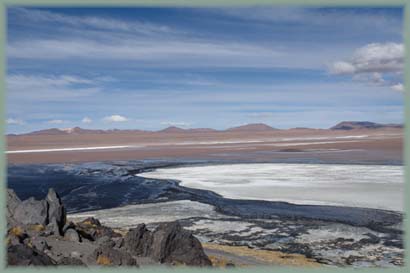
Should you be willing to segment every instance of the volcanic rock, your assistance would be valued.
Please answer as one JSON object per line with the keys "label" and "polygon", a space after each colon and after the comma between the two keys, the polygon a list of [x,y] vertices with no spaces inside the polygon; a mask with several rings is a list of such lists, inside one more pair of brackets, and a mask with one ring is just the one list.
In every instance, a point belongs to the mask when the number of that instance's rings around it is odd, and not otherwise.
{"label": "volcanic rock", "polygon": [[150,256],[161,263],[182,264],[192,266],[210,266],[211,262],[204,252],[201,244],[198,239],[195,238],[190,231],[184,230],[178,222],[172,222],[159,225],[159,226],[152,234],[153,237],[150,249]]}

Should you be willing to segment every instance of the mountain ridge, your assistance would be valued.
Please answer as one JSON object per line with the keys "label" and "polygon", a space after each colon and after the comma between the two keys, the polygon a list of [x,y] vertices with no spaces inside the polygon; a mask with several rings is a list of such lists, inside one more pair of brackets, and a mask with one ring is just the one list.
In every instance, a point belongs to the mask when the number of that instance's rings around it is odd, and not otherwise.
{"label": "mountain ridge", "polygon": [[[252,123],[228,128],[224,130],[218,130],[211,128],[182,128],[174,126],[170,126],[161,130],[153,131],[134,129],[110,129],[106,130],[100,129],[85,129],[80,127],[66,128],[51,128],[19,134],[7,134],[7,136],[22,136],[45,135],[71,135],[94,134],[125,133],[166,133],[170,134],[183,133],[201,133],[224,132],[262,132],[282,130],[313,130],[318,128],[297,127],[288,129],[280,129],[272,127],[263,123]],[[366,121],[343,121],[327,129],[322,130],[349,130],[372,129],[395,128],[403,128],[403,124],[395,124],[391,123],[385,124]]]}

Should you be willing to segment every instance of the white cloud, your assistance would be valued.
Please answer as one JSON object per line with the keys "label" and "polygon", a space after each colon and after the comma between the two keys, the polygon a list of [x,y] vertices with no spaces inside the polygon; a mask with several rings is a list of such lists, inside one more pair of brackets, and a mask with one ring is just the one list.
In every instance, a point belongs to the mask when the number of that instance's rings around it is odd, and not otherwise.
{"label": "white cloud", "polygon": [[391,86],[392,91],[393,90],[396,91],[404,91],[404,85],[402,83],[398,83]]}
{"label": "white cloud", "polygon": [[92,119],[88,117],[84,117],[81,121],[83,123],[87,124],[92,123]]}
{"label": "white cloud", "polygon": [[7,124],[12,125],[23,125],[24,123],[24,121],[20,119],[10,118],[9,117],[6,121]]}
{"label": "white cloud", "polygon": [[119,115],[113,115],[109,116],[105,117],[104,116],[103,121],[108,122],[125,122],[129,120],[129,119],[123,116]]}
{"label": "white cloud", "polygon": [[[329,68],[330,73],[338,75],[352,75],[354,80],[369,82],[374,85],[390,86],[394,90],[399,90],[404,88],[399,84],[393,84],[394,78],[402,74],[404,67],[404,45],[399,43],[391,43],[372,43],[355,50],[350,60],[334,62]],[[393,75],[393,80],[391,76],[389,80],[385,80],[389,78],[384,75]]]}
{"label": "white cloud", "polygon": [[55,119],[47,121],[47,123],[52,124],[62,124],[67,122],[64,120],[58,119]]}
{"label": "white cloud", "polygon": [[330,68],[330,71],[335,74],[349,74],[370,73],[374,72],[378,73],[397,72],[402,72],[404,65],[404,45],[397,43],[372,43],[357,49],[350,60],[346,61],[338,61],[333,63]]}
{"label": "white cloud", "polygon": [[161,122],[161,125],[171,126],[182,127],[187,127],[191,126],[191,123],[186,122],[170,121],[163,121],[165,122]]}

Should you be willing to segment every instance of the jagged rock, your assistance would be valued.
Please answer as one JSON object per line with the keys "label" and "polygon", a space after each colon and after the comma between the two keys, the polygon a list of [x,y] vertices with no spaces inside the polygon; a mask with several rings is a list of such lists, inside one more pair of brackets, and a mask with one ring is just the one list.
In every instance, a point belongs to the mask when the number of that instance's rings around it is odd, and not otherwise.
{"label": "jagged rock", "polygon": [[141,256],[148,256],[150,252],[150,247],[152,243],[152,235],[150,231],[146,228],[145,224],[139,224],[137,227],[129,230],[125,237],[124,242],[125,249],[129,252],[134,255]]}
{"label": "jagged rock", "polygon": [[61,232],[66,222],[66,211],[63,204],[62,205],[61,199],[58,194],[53,190],[55,189],[50,188],[46,197],[46,201],[47,201],[49,207],[48,212],[48,220],[50,223],[54,219],[56,220],[58,227],[60,231]]}
{"label": "jagged rock", "polygon": [[79,266],[86,266],[86,265],[81,259],[70,257],[64,257],[58,261],[57,262],[58,265],[62,265]]}
{"label": "jagged rock", "polygon": [[198,239],[195,238],[190,231],[184,230],[178,222],[174,222],[170,223],[162,224],[152,233],[153,238],[150,250],[150,254],[149,256],[162,263],[166,263],[175,264],[173,263],[183,264],[191,266],[211,266],[211,262],[204,252],[201,244]]}
{"label": "jagged rock", "polygon": [[20,243],[19,245],[12,245],[7,248],[7,264],[10,266],[18,266],[39,265],[56,265],[55,261],[53,260],[45,254]]}
{"label": "jagged rock", "polygon": [[48,225],[48,203],[44,200],[36,200],[32,197],[23,201],[18,205],[14,211],[13,217],[17,222],[26,225],[31,224]]}
{"label": "jagged rock", "polygon": [[8,228],[9,228],[16,225],[17,223],[13,216],[14,214],[15,209],[18,207],[21,202],[21,200],[20,200],[12,189],[7,189],[7,203],[6,218],[8,226]]}
{"label": "jagged rock", "polygon": [[122,265],[131,266],[137,266],[137,264],[135,260],[130,254],[125,251],[116,249],[113,248],[108,245],[102,245],[95,250],[92,256],[95,262],[99,265],[109,265],[118,266]]}
{"label": "jagged rock", "polygon": [[77,231],[73,229],[68,229],[64,235],[64,238],[67,240],[75,242],[80,242],[80,237]]}

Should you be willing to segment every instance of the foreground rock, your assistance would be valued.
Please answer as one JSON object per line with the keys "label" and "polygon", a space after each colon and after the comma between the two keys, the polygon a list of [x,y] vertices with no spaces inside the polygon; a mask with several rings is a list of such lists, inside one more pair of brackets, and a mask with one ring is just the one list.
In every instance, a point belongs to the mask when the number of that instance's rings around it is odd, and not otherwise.
{"label": "foreground rock", "polygon": [[153,231],[148,230],[144,224],[132,229],[124,236],[110,228],[103,226],[96,218],[88,218],[78,223],[66,222],[66,211],[60,197],[54,190],[50,189],[44,201],[31,198],[21,201],[12,190],[8,190],[7,211],[8,232],[7,237],[7,261],[9,266],[17,265],[21,266],[36,265],[43,266],[50,265],[103,266],[137,266],[140,262],[144,264],[159,264],[201,266],[210,266],[211,262],[205,254],[201,244],[189,231],[183,229],[179,223],[175,222],[161,224]]}

